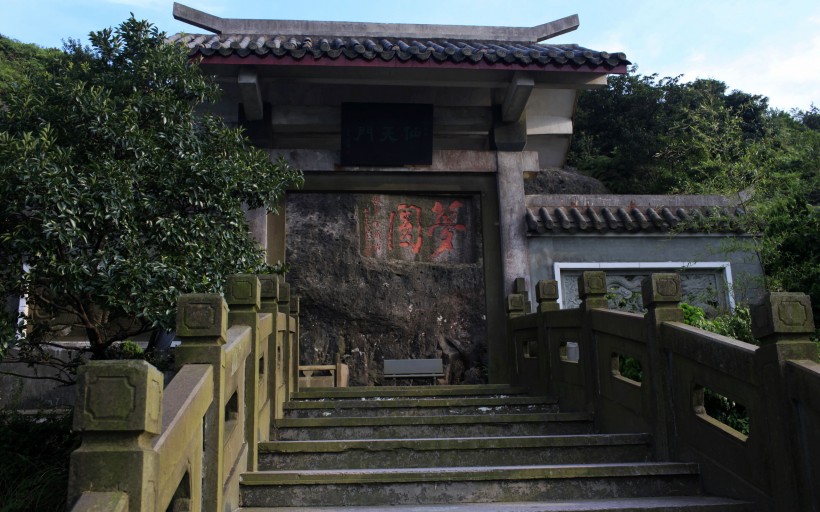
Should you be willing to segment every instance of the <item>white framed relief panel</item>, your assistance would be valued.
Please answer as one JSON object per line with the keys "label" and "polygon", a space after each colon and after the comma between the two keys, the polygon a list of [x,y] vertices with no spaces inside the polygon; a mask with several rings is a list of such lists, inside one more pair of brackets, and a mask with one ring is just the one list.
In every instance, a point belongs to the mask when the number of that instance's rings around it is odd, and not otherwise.
{"label": "white framed relief panel", "polygon": [[577,308],[580,304],[578,289],[578,278],[583,272],[600,270],[606,272],[607,278],[608,299],[611,307],[631,311],[641,311],[643,307],[641,299],[641,281],[652,273],[665,272],[675,272],[681,275],[682,300],[710,311],[731,310],[736,306],[732,290],[732,275],[731,264],[727,261],[685,262],[675,261],[660,262],[554,262],[554,273],[558,286],[558,301],[562,309]]}

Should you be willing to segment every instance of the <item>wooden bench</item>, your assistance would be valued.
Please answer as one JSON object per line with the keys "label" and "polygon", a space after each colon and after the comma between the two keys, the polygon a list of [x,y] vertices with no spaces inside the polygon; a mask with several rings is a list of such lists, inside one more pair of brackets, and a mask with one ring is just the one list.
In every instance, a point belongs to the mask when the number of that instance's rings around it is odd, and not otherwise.
{"label": "wooden bench", "polygon": [[403,378],[432,378],[435,385],[437,378],[444,376],[442,359],[384,359],[384,379],[390,378],[394,379]]}

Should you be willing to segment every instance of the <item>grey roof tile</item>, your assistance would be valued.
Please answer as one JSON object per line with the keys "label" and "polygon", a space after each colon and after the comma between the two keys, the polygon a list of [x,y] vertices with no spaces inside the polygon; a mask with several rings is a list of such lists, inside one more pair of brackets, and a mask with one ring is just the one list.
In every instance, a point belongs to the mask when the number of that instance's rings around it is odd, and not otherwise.
{"label": "grey roof tile", "polygon": [[545,236],[554,234],[599,233],[615,232],[628,234],[647,233],[663,233],[672,230],[694,233],[738,233],[743,232],[741,219],[746,215],[743,209],[721,196],[637,196],[615,195],[534,195],[527,197],[527,208],[525,220],[528,236]]}
{"label": "grey roof tile", "polygon": [[593,50],[570,44],[561,45],[525,42],[503,42],[495,41],[392,38],[344,37],[309,35],[220,34],[214,35],[190,34],[176,34],[168,38],[168,42],[186,45],[192,56],[237,55],[244,58],[249,55],[302,58],[309,53],[315,60],[324,58],[375,61],[428,61],[460,63],[516,64],[529,67],[576,67],[585,66],[589,69],[605,71],[630,64],[623,53],[611,53]]}

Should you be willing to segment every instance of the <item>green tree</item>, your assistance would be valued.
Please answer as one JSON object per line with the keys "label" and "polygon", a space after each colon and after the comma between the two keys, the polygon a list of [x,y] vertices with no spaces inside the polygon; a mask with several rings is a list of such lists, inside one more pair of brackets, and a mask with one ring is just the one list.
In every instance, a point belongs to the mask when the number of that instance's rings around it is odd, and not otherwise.
{"label": "green tree", "polygon": [[791,114],[769,109],[767,97],[729,90],[724,82],[709,79],[684,83],[678,78],[659,78],[655,75],[641,76],[634,67],[628,74],[610,77],[607,89],[588,91],[580,96],[576,118],[576,134],[569,157],[570,163],[602,180],[611,190],[622,193],[717,193],[736,198],[746,213],[741,222],[752,237],[749,249],[756,252],[766,272],[768,289],[802,291],[811,294],[816,316],[820,311],[820,232],[820,122],[817,108],[813,106],[807,111],[795,111]]}
{"label": "green tree", "polygon": [[15,84],[26,83],[29,75],[43,73],[59,54],[58,50],[41,48],[33,44],[26,44],[0,35],[0,96]]}
{"label": "green tree", "polygon": [[226,275],[238,272],[269,272],[275,270],[264,263],[263,254],[250,235],[242,208],[265,208],[272,212],[286,188],[300,185],[303,176],[281,160],[272,163],[265,152],[251,147],[240,130],[229,128],[218,118],[197,113],[196,106],[216,99],[219,90],[188,57],[185,48],[165,43],[165,35],[147,22],[130,18],[117,27],[90,34],[91,47],[69,41],[58,61],[45,72],[29,74],[27,84],[14,83],[3,93],[0,114],[0,201],[0,296],[27,297],[29,306],[41,313],[26,319],[29,329],[17,341],[8,327],[14,328],[17,320],[7,315],[3,349],[14,343],[34,356],[56,329],[75,324],[86,331],[94,356],[101,358],[112,343],[152,329],[174,327],[176,298],[180,293],[220,291]]}

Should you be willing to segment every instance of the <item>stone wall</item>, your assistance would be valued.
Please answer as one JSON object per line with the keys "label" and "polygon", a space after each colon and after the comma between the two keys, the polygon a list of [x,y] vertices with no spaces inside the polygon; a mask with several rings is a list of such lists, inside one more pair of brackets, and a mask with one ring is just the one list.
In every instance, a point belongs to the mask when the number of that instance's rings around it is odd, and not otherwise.
{"label": "stone wall", "polygon": [[437,195],[293,193],[287,199],[287,262],[291,268],[287,278],[295,294],[301,297],[301,329],[300,352],[302,364],[329,364],[338,350],[350,368],[350,385],[382,384],[383,359],[440,358],[444,360],[447,383],[478,382],[484,378],[486,365],[486,326],[480,202],[475,195]]}

